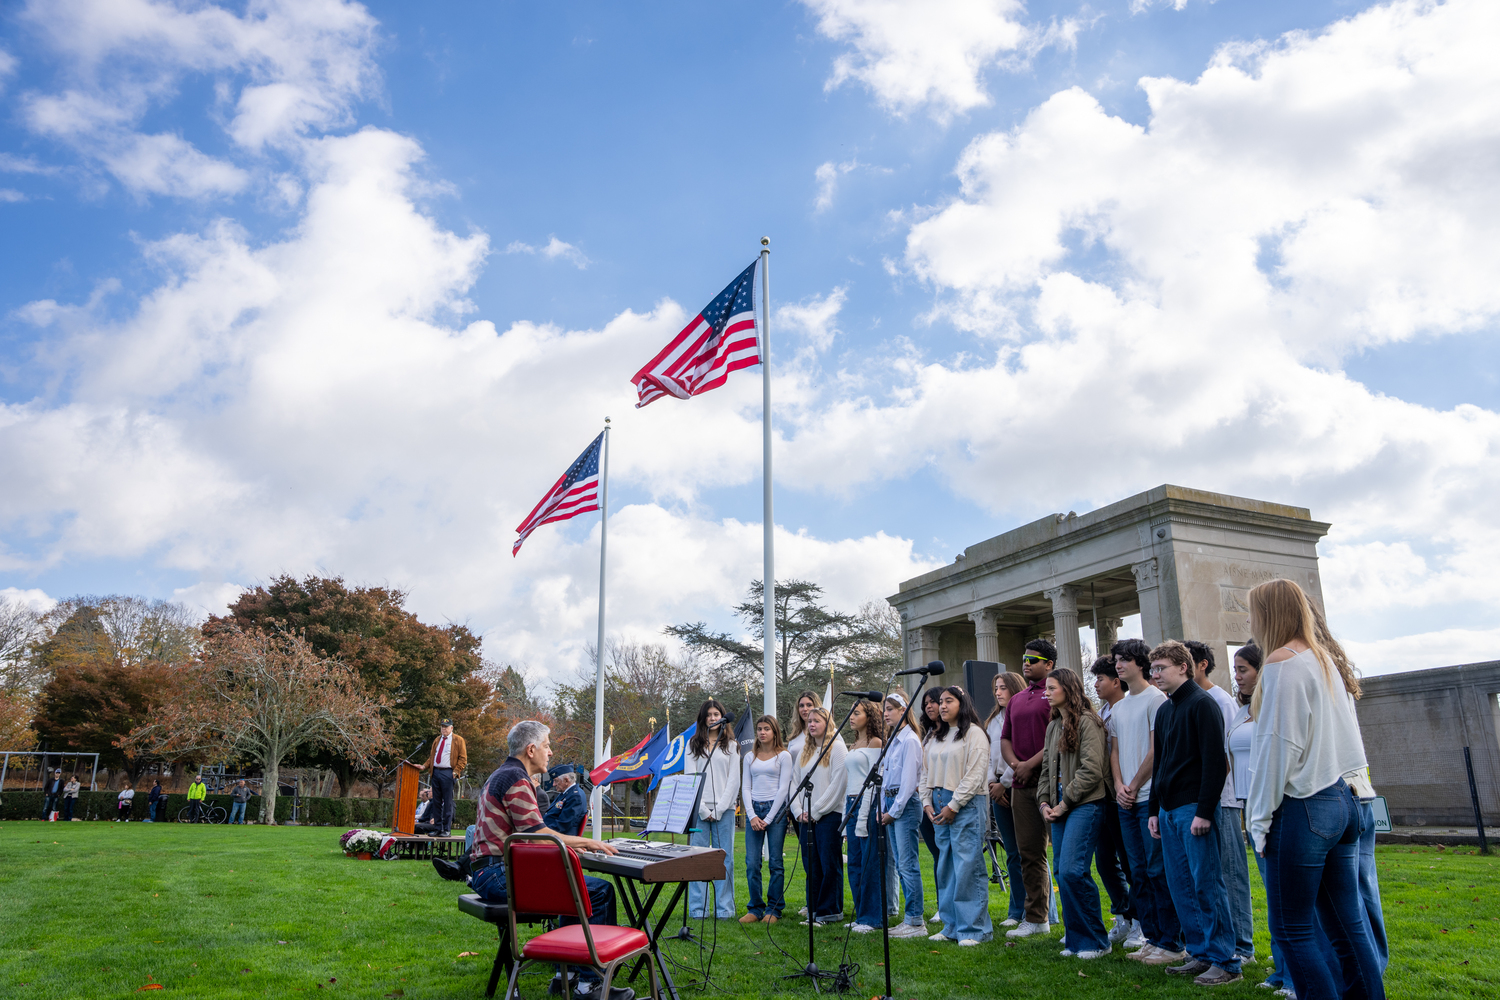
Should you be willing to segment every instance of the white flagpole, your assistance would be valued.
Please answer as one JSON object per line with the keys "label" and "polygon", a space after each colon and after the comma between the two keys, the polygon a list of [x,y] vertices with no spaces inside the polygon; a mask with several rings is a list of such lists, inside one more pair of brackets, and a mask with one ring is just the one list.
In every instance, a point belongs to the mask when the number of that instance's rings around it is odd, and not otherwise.
{"label": "white flagpole", "polygon": [[769,345],[769,237],[762,237],[761,263],[762,321],[759,333],[759,345],[763,379],[763,628],[764,637],[763,658],[763,713],[775,717],[777,713],[775,662],[775,610],[774,539],[772,455],[771,392]]}
{"label": "white flagpole", "polygon": [[[600,506],[601,522],[600,569],[596,669],[595,730],[594,749],[596,766],[603,762],[604,740],[605,635],[608,472],[610,418],[606,417],[600,460],[601,501]],[[596,786],[593,792],[591,807],[593,835],[595,839],[602,839],[602,789]]]}

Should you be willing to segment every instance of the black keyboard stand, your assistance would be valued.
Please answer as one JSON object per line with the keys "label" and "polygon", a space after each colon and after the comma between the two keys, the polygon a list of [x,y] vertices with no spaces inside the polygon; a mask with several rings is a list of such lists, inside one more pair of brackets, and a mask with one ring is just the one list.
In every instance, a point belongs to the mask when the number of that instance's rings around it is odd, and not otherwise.
{"label": "black keyboard stand", "polygon": [[[629,925],[646,933],[650,944],[649,954],[639,957],[626,980],[633,983],[643,971],[648,960],[654,960],[670,997],[674,1000],[680,1000],[677,989],[661,953],[660,936],[686,891],[688,882],[654,883],[643,902],[637,888],[638,880],[615,874],[614,879],[617,890],[617,897],[624,906]],[[663,891],[670,885],[676,885],[664,911],[653,927],[651,923],[651,913]]]}

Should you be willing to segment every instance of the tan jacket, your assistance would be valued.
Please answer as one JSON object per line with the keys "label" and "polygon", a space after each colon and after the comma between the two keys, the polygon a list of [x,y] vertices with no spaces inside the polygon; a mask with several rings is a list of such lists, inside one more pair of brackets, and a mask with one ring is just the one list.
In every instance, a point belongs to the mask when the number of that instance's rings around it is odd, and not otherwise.
{"label": "tan jacket", "polygon": [[1076,751],[1061,750],[1064,722],[1056,718],[1048,724],[1037,792],[1037,802],[1057,806],[1057,785],[1061,780],[1063,804],[1066,810],[1090,802],[1104,800],[1108,790],[1109,761],[1106,735],[1103,727],[1095,718],[1087,717],[1079,723],[1078,747]]}
{"label": "tan jacket", "polygon": [[[449,756],[454,778],[460,777],[465,772],[467,761],[466,745],[463,738],[455,733],[451,736],[452,746],[449,752]],[[421,770],[427,770],[432,768],[438,744],[442,738],[440,734],[432,740],[428,758]]]}

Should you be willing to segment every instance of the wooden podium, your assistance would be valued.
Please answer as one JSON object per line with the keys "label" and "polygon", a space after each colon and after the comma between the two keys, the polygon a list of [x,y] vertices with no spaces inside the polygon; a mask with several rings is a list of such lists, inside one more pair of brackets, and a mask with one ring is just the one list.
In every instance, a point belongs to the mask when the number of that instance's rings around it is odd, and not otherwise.
{"label": "wooden podium", "polygon": [[403,761],[399,766],[395,791],[395,803],[393,811],[393,833],[400,835],[413,836],[415,832],[415,814],[419,795],[420,771],[417,765]]}

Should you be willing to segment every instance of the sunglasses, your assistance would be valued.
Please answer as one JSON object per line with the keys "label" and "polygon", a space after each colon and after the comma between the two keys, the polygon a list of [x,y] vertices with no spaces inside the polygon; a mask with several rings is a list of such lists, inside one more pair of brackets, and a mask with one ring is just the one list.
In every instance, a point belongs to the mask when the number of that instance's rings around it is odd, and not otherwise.
{"label": "sunglasses", "polygon": [[1039,663],[1048,661],[1046,657],[1032,654],[1027,654],[1023,656],[1023,662],[1029,664]]}

